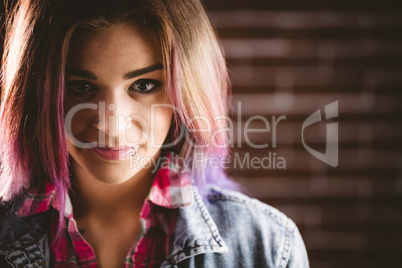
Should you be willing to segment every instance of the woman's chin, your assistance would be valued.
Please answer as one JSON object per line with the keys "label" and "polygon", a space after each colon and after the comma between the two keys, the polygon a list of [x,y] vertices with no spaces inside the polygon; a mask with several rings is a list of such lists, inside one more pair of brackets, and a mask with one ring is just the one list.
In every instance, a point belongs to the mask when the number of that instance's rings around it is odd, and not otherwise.
{"label": "woman's chin", "polygon": [[135,178],[135,175],[140,171],[138,170],[132,169],[128,170],[124,170],[120,169],[115,171],[109,169],[102,172],[102,170],[98,170],[101,172],[96,172],[96,174],[93,174],[93,178],[98,181],[106,184],[115,185],[123,184],[129,181],[134,178]]}

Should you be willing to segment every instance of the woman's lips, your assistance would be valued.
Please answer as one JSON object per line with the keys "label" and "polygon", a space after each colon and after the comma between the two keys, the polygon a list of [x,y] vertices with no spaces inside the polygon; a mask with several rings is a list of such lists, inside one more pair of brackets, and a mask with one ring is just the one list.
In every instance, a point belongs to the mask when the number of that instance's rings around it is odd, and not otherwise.
{"label": "woman's lips", "polygon": [[115,148],[109,147],[96,147],[91,149],[95,154],[102,158],[106,160],[113,161],[122,160],[126,159],[126,156],[132,153],[136,152],[136,150],[140,146],[136,145],[134,146],[114,147]]}

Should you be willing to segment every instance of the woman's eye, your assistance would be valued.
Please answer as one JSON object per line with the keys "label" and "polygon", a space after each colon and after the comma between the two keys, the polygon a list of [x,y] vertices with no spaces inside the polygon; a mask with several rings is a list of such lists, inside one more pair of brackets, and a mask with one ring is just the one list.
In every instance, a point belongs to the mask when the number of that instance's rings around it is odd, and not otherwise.
{"label": "woman's eye", "polygon": [[68,92],[75,94],[85,94],[95,89],[95,87],[90,83],[86,81],[81,80],[77,81],[79,80],[75,81],[70,81],[65,84],[65,87]]}
{"label": "woman's eye", "polygon": [[159,81],[151,79],[140,79],[133,83],[130,88],[132,90],[138,91],[140,93],[145,94],[149,94],[160,88],[161,83]]}

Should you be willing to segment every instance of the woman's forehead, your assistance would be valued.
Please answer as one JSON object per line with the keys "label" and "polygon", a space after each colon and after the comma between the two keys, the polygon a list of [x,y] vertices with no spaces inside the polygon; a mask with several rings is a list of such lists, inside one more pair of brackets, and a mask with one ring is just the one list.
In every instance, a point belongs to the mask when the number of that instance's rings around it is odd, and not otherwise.
{"label": "woman's forehead", "polygon": [[147,27],[143,26],[132,25],[127,23],[121,22],[99,30],[77,32],[71,40],[70,51],[70,56],[94,56],[111,57],[125,55],[135,53],[139,54],[146,53],[160,54],[160,45],[158,40],[156,34]]}
{"label": "woman's forehead", "polygon": [[162,56],[161,49],[155,34],[149,28],[121,23],[99,30],[85,33],[82,32],[74,36],[70,49],[68,62],[68,66],[90,71],[101,75],[106,72],[109,76],[113,73],[120,75],[133,69],[148,67],[154,64],[162,62]]}

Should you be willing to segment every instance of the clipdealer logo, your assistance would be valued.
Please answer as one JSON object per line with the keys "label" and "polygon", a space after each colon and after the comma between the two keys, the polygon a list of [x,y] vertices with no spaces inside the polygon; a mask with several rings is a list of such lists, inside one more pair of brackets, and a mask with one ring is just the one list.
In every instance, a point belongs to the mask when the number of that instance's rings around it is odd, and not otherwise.
{"label": "clipdealer logo", "polygon": [[[302,142],[305,149],[312,155],[316,158],[329,165],[333,167],[337,167],[339,162],[339,145],[338,122],[326,124],[326,149],[324,154],[312,148],[305,143],[304,134],[305,128],[311,125],[322,121],[321,112],[320,110],[317,110],[307,118],[304,122],[302,126]],[[338,100],[325,106],[325,118],[326,120],[338,117]]]}
{"label": "clipdealer logo", "polygon": [[[217,147],[224,146],[236,147],[241,148],[244,143],[254,149],[277,148],[277,134],[279,122],[286,120],[286,116],[272,116],[270,120],[262,115],[255,115],[249,118],[243,126],[242,120],[241,103],[238,101],[237,120],[236,128],[230,117],[218,117],[213,120],[227,120],[229,128],[219,129],[211,135],[213,137],[220,132],[224,131],[228,132],[229,139],[227,144],[212,144]],[[339,149],[338,142],[338,123],[334,122],[326,123],[326,133],[325,152],[323,153],[310,147],[305,140],[305,130],[312,125],[323,121],[321,110],[318,110],[309,115],[302,125],[302,144],[307,151],[316,158],[325,163],[333,167],[338,167],[338,153]],[[284,156],[279,155],[275,152],[268,152],[268,155],[252,157],[248,152],[244,154],[235,153],[233,158],[202,159],[203,162],[207,162],[214,166],[218,164],[223,168],[228,168],[231,164],[242,169],[286,169],[286,160]],[[124,116],[109,116],[109,125],[116,125],[115,127],[119,129],[121,124],[126,129],[132,126],[134,121],[141,135],[140,140],[147,141],[150,137],[150,146],[158,148],[161,146],[172,146],[172,144],[155,144],[152,130],[155,130],[155,126],[156,122],[153,110],[163,105],[152,105],[151,112],[151,121],[147,122],[145,119],[138,115]],[[107,116],[106,109],[110,110],[115,107],[106,106],[102,101],[99,105],[92,103],[82,103],[74,107],[66,114],[65,121],[65,125],[67,137],[71,143],[80,148],[87,149],[93,148],[97,146],[97,141],[101,144],[105,144],[106,138],[106,134],[102,132],[97,133],[99,136],[96,142],[83,142],[75,138],[71,128],[73,116],[78,112],[85,109],[96,110],[106,118]],[[338,117],[338,100],[324,106],[325,120],[333,119]],[[270,144],[264,139],[263,143],[254,143],[251,137],[252,133],[265,133],[272,136]],[[196,148],[210,145],[209,143],[200,145],[192,143],[189,133],[198,129],[188,129],[187,133],[182,132],[177,139],[187,139],[190,145]],[[139,163],[148,163],[148,157],[142,155],[140,159],[129,159]],[[264,126],[255,129],[250,124],[255,121],[260,121]],[[201,120],[209,126],[206,130],[211,129],[208,118],[200,117],[193,120]],[[139,142],[137,141],[132,141],[128,135],[125,139],[130,142]],[[171,105],[172,110],[177,108]],[[138,153],[135,157],[139,157]]]}

